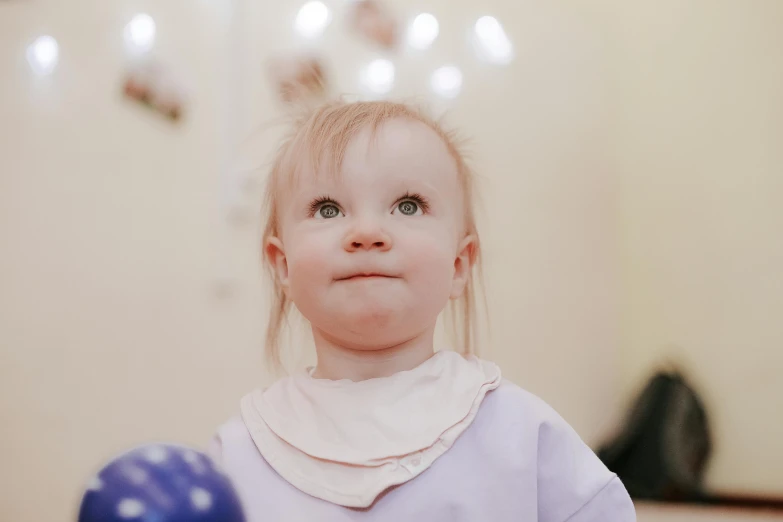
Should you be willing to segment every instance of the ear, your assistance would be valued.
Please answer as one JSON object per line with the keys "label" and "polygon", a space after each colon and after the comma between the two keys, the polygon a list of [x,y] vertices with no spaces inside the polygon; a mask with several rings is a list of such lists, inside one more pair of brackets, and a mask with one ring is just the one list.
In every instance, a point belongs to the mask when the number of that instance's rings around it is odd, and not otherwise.
{"label": "ear", "polygon": [[288,293],[288,266],[282,241],[278,237],[271,236],[266,239],[264,247],[264,251],[267,261],[273,269],[277,281],[285,292]]}
{"label": "ear", "polygon": [[452,299],[457,299],[462,295],[471,275],[471,270],[476,260],[478,249],[477,237],[473,235],[468,235],[460,242],[454,264],[454,273],[450,297]]}

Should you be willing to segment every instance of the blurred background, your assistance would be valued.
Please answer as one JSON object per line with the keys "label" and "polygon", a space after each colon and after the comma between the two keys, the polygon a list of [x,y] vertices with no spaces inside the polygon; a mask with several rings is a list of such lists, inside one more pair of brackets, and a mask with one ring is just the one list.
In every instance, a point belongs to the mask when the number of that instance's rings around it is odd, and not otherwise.
{"label": "blurred background", "polygon": [[[262,341],[268,296],[259,263],[260,196],[270,152],[279,137],[287,100],[308,96],[390,97],[422,104],[467,135],[484,202],[479,225],[484,240],[490,328],[485,329],[482,355],[499,363],[506,377],[550,402],[594,448],[621,427],[626,411],[653,372],[672,364],[682,369],[705,404],[714,445],[704,482],[711,491],[765,498],[783,498],[783,163],[783,2],[776,0],[547,1],[541,0],[396,0],[361,18],[348,0],[257,2],[246,0],[97,1],[0,0],[0,520],[72,521],[87,478],[108,458],[140,442],[163,440],[205,446],[219,424],[237,413],[239,397],[273,378],[264,366]],[[757,520],[748,514],[641,508],[639,519]],[[305,342],[294,337],[293,366],[311,359]]]}

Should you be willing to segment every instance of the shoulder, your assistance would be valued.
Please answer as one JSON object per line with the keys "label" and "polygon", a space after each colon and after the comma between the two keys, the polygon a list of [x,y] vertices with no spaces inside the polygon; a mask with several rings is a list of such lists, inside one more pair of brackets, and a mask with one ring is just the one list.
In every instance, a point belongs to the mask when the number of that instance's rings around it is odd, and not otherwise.
{"label": "shoulder", "polygon": [[230,466],[233,461],[236,460],[238,454],[246,453],[248,451],[253,451],[255,447],[249,432],[241,416],[237,415],[219,426],[208,446],[207,452],[212,459],[225,467]]}
{"label": "shoulder", "polygon": [[219,426],[216,432],[216,436],[222,440],[231,441],[231,442],[244,440],[250,438],[247,428],[240,415],[236,415]]}
{"label": "shoulder", "polygon": [[[516,385],[504,380],[500,387],[487,396],[482,406],[483,424],[496,440],[500,439],[504,447],[518,455],[527,462],[535,462],[538,490],[539,520],[543,522],[582,521],[602,520],[624,522],[634,520],[632,503],[620,481],[597,457],[570,425],[550,406],[542,399]],[[617,512],[617,517],[599,518],[583,518],[591,512],[602,513]]]}
{"label": "shoulder", "polygon": [[499,387],[487,395],[481,407],[477,420],[484,426],[484,430],[497,434],[501,434],[520,450],[526,453],[533,451],[545,458],[552,451],[561,451],[566,447],[575,447],[581,449],[587,449],[579,436],[556,410],[538,396],[504,379]]}
{"label": "shoulder", "polygon": [[554,410],[542,399],[504,378],[499,387],[490,394],[487,398],[487,403],[497,403],[498,407],[503,408],[509,411],[513,410],[518,412],[521,411],[544,417],[555,415]]}
{"label": "shoulder", "polygon": [[539,397],[516,385],[504,379],[498,388],[487,395],[481,407],[481,414],[487,420],[494,424],[502,425],[506,430],[527,432],[551,429],[569,431],[570,427],[567,423],[552,407]]}

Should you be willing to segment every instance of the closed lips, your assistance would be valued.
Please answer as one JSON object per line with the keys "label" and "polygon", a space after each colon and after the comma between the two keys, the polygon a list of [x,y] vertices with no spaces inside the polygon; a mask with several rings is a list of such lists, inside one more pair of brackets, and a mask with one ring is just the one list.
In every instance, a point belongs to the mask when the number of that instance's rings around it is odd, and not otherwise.
{"label": "closed lips", "polygon": [[387,278],[392,279],[398,277],[386,274],[379,273],[375,273],[369,272],[371,273],[359,273],[336,279],[339,281],[346,280],[366,278]]}

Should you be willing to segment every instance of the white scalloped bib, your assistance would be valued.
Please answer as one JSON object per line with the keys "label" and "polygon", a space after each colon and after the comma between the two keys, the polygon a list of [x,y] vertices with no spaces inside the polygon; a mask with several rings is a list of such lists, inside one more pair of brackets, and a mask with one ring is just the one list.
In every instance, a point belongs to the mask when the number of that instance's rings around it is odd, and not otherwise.
{"label": "white scalloped bib", "polygon": [[424,471],[451,446],[458,436],[471,424],[486,393],[498,387],[501,381],[500,369],[494,364],[472,356],[466,358],[452,351],[440,351],[418,367],[387,377],[357,382],[315,379],[305,372],[282,379],[266,390],[255,390],[241,400],[242,417],[260,453],[281,476],[303,492],[333,503],[350,507],[367,507],[386,489],[412,479]]}

